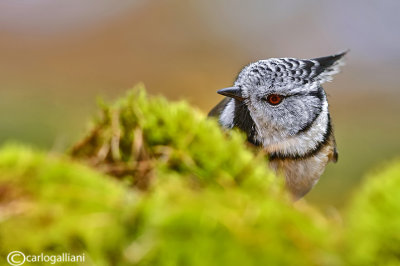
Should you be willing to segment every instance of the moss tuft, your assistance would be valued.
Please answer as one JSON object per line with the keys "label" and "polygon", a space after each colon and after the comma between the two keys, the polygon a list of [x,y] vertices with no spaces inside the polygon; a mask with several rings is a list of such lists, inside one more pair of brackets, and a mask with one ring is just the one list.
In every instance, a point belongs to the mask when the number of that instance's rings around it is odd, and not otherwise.
{"label": "moss tuft", "polygon": [[215,186],[222,187],[249,184],[256,179],[263,179],[265,184],[272,183],[274,176],[266,167],[267,163],[264,156],[260,153],[257,157],[246,145],[243,136],[237,132],[222,132],[214,120],[206,119],[203,114],[193,109],[184,102],[170,103],[161,97],[147,97],[143,88],[136,88],[112,105],[101,104],[101,116],[95,123],[94,127],[87,137],[73,148],[71,153],[73,157],[84,160],[104,172],[117,177],[128,177],[137,188],[146,189],[154,178],[158,179],[171,174],[178,174],[193,186],[201,187],[206,186]]}
{"label": "moss tuft", "polygon": [[386,167],[382,167],[372,175],[370,175],[361,189],[355,195],[354,199],[348,209],[347,222],[346,230],[344,236],[346,244],[345,254],[349,265],[400,265],[400,214],[400,159]]}

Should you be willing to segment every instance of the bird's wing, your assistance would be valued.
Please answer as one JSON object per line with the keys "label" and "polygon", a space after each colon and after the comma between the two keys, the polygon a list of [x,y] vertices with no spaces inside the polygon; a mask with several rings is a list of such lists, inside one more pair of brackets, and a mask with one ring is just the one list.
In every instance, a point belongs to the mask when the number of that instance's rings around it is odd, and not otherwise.
{"label": "bird's wing", "polygon": [[332,148],[329,154],[328,153],[329,161],[336,163],[338,160],[338,153],[336,145],[335,136],[334,138],[333,132],[330,138],[329,144],[331,147]]}

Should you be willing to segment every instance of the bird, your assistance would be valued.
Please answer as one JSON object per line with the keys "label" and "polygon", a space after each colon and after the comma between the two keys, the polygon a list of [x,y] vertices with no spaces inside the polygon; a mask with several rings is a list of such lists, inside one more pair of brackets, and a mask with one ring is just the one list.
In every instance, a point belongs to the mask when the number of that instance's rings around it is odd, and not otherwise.
{"label": "bird", "polygon": [[302,198],[313,188],[320,178],[329,162],[338,162],[338,153],[329,110],[327,95],[321,84],[332,80],[332,76],[339,72],[339,68],[344,64],[345,51],[334,55],[310,59],[280,58],[272,58],[251,63],[244,67],[238,74],[233,86],[216,91],[217,93],[226,97],[209,112],[209,117],[216,117],[222,128],[229,129],[236,128],[245,133],[248,142],[265,151],[269,159],[267,164],[276,174],[284,177],[286,186],[295,201]]}

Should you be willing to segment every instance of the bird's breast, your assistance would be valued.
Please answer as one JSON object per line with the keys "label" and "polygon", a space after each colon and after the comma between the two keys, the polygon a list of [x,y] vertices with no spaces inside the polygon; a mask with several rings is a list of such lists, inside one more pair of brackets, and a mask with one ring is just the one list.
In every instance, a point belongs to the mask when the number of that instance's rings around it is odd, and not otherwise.
{"label": "bird's breast", "polygon": [[309,192],[318,181],[324,171],[326,166],[331,159],[333,153],[335,148],[334,143],[334,138],[332,137],[317,153],[306,158],[294,159],[288,159],[282,158],[271,160],[268,165],[279,174],[285,176],[286,185],[288,189],[294,197],[295,199],[299,199]]}

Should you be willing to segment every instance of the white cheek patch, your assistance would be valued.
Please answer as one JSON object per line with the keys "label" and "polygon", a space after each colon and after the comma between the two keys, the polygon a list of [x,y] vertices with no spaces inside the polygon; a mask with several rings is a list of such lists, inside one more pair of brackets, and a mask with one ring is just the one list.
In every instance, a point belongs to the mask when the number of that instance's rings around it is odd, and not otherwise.
{"label": "white cheek patch", "polygon": [[220,124],[224,127],[229,129],[233,127],[233,123],[235,111],[235,100],[233,99],[231,99],[226,106],[226,107],[221,114],[219,120]]}
{"label": "white cheek patch", "polygon": [[263,110],[259,110],[251,107],[248,108],[252,110],[251,111],[250,114],[253,120],[256,125],[257,133],[257,141],[264,144],[262,145],[265,147],[273,143],[279,142],[286,138],[285,134],[284,136],[284,131],[277,128],[273,126],[264,118],[264,115]]}
{"label": "white cheek patch", "polygon": [[297,155],[301,156],[306,154],[310,151],[316,149],[320,143],[324,140],[324,136],[328,127],[329,120],[328,115],[328,103],[325,101],[323,104],[321,112],[317,118],[308,130],[298,135],[290,137],[286,137],[276,141],[269,139],[264,138],[263,143],[268,152],[278,152],[284,155],[290,156],[291,155]]}

